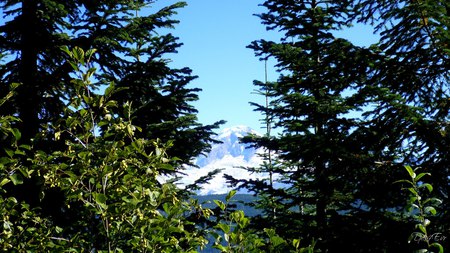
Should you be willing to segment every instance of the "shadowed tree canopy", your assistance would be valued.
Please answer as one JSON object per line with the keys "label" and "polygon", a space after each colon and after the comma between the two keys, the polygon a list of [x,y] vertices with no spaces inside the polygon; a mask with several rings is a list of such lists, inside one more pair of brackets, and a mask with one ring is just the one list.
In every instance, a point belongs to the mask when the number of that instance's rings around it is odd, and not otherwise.
{"label": "shadowed tree canopy", "polygon": [[[265,149],[272,154],[261,168],[251,168],[252,171],[262,171],[270,174],[270,179],[258,181],[236,180],[228,176],[230,183],[252,191],[263,197],[259,205],[264,211],[261,224],[269,223],[278,227],[280,233],[295,234],[301,237],[319,240],[317,246],[323,250],[360,252],[401,251],[411,246],[407,241],[412,225],[401,219],[405,212],[404,198],[394,181],[403,177],[403,165],[425,166],[436,175],[435,181],[440,189],[440,199],[448,198],[448,178],[447,151],[438,148],[448,144],[448,51],[446,42],[448,38],[448,4],[440,1],[321,1],[268,0],[262,4],[268,11],[259,16],[268,29],[278,31],[283,35],[280,41],[255,41],[249,46],[262,61],[273,57],[281,74],[276,83],[254,81],[261,93],[267,97],[267,105],[253,104],[265,117],[269,127],[277,128],[281,135],[249,136],[242,141]],[[348,28],[358,21],[381,35],[380,41],[369,47],[359,47],[344,39],[335,36],[335,31]],[[448,214],[443,210],[439,231],[449,231],[443,224],[448,224]]]}
{"label": "shadowed tree canopy", "polygon": [[[22,121],[17,125],[22,133],[22,139],[25,143],[42,131],[51,131],[50,122],[60,117],[69,94],[73,94],[73,87],[70,82],[72,67],[65,61],[61,46],[77,47],[85,49],[96,48],[102,54],[96,54],[91,61],[91,66],[97,68],[95,79],[99,82],[93,86],[92,92],[102,84],[113,82],[117,87],[126,88],[116,94],[115,99],[122,105],[130,101],[134,109],[133,118],[136,124],[142,127],[142,137],[153,139],[159,138],[163,141],[174,140],[176,148],[170,151],[172,156],[178,157],[185,163],[208,149],[213,129],[219,126],[220,122],[209,125],[203,125],[198,122],[196,115],[197,111],[190,103],[198,99],[199,89],[185,87],[194,77],[189,68],[175,69],[168,66],[170,54],[174,54],[181,45],[175,36],[168,32],[178,21],[172,19],[177,9],[186,6],[181,2],[156,10],[151,9],[153,1],[135,0],[91,1],[77,0],[69,1],[47,0],[0,1],[4,17],[0,29],[0,48],[5,56],[1,71],[0,90],[5,95],[10,83],[22,83],[17,90],[17,96],[8,108],[2,108],[2,115],[18,115]],[[122,109],[114,112],[123,116]],[[36,137],[35,144],[40,143]]]}

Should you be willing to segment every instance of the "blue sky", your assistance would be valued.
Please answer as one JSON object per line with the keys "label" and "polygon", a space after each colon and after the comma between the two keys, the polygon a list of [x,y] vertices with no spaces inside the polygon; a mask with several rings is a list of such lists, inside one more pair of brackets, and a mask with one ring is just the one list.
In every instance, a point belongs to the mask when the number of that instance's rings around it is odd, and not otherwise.
{"label": "blue sky", "polygon": [[[254,93],[253,79],[264,81],[264,63],[259,61],[252,50],[245,47],[253,41],[260,39],[269,39],[276,40],[277,34],[272,31],[268,32],[257,17],[252,14],[264,12],[265,8],[258,6],[263,0],[187,0],[188,6],[179,10],[175,18],[181,22],[170,32],[179,38],[180,42],[184,44],[179,50],[178,54],[168,56],[173,60],[172,67],[190,67],[199,78],[191,83],[191,87],[197,87],[203,90],[199,95],[200,100],[193,104],[199,111],[198,116],[200,123],[209,124],[222,119],[228,121],[222,128],[238,125],[246,125],[258,131],[263,132],[260,120],[263,116],[253,111],[253,107],[249,105],[249,101],[263,103],[264,98]],[[375,41],[375,37],[367,27],[358,26],[343,32],[339,32],[339,36],[349,39],[358,45],[368,45]],[[178,1],[172,0],[160,0],[149,10],[151,11]],[[269,81],[275,81],[278,76],[273,67],[273,62],[269,62]]]}
{"label": "blue sky", "polygon": [[[180,42],[184,44],[179,50],[178,54],[168,56],[173,60],[172,67],[190,67],[199,78],[192,82],[190,86],[200,88],[204,91],[199,93],[200,100],[193,104],[199,111],[198,118],[201,123],[209,124],[222,119],[228,121],[222,128],[238,125],[247,125],[257,130],[261,130],[260,114],[253,111],[253,107],[249,106],[250,101],[263,103],[263,98],[253,93],[255,88],[252,83],[254,79],[264,80],[264,63],[259,61],[254,55],[253,51],[245,47],[254,40],[275,38],[274,33],[267,32],[264,26],[260,24],[260,19],[252,14],[263,12],[264,8],[257,6],[263,1],[255,0],[187,0],[188,6],[179,10],[178,15],[174,17],[181,21],[171,33],[178,37]],[[176,1],[159,0],[154,8],[167,5]],[[277,77],[272,68],[272,73],[269,77],[273,80]]]}

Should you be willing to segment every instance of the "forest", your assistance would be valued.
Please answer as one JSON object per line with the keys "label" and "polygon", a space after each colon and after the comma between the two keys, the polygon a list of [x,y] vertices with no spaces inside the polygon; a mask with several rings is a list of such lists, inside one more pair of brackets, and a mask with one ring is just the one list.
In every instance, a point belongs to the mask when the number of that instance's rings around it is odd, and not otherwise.
{"label": "forest", "polygon": [[[173,68],[170,57],[180,49],[182,42],[169,31],[177,29],[177,12],[187,4],[180,2],[156,9],[146,15],[140,10],[156,4],[154,0],[0,0],[0,208],[0,249],[4,252],[367,252],[442,252],[450,248],[450,53],[450,2],[442,0],[341,0],[266,0],[259,3],[266,11],[255,14],[266,29],[279,34],[279,41],[258,40],[246,42],[259,61],[276,61],[277,81],[255,80],[253,84],[265,103],[249,102],[260,115],[266,131],[262,136],[250,134],[241,139],[242,143],[264,150],[263,163],[258,167],[244,169],[251,172],[268,174],[267,178],[259,180],[238,179],[226,175],[227,183],[234,188],[226,196],[196,197],[194,193],[215,175],[216,170],[183,188],[176,184],[195,157],[206,154],[216,142],[215,133],[224,122],[201,123],[193,103],[198,100],[201,89],[188,86],[197,77],[189,67]],[[369,46],[359,46],[335,34],[356,25],[367,25],[379,35],[379,41]],[[238,190],[250,192],[253,196],[240,204]],[[160,177],[171,178],[163,182]]]}

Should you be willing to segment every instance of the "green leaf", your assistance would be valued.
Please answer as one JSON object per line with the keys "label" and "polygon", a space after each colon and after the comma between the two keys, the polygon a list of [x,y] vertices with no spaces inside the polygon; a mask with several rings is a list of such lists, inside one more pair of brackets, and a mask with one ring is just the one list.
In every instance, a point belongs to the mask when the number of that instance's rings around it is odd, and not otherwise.
{"label": "green leaf", "polygon": [[166,214],[170,214],[171,212],[171,208],[170,208],[168,203],[164,203],[163,205],[163,209]]}
{"label": "green leaf", "polygon": [[61,46],[60,49],[61,51],[65,52],[68,56],[72,57],[72,53],[67,46]]}
{"label": "green leaf", "polygon": [[95,201],[101,208],[106,209],[107,209],[107,207],[106,203],[107,199],[106,195],[105,195],[101,193],[93,193],[93,196]]}
{"label": "green leaf", "polygon": [[432,175],[429,173],[421,173],[418,175],[417,176],[415,179],[415,182],[417,182],[423,177],[427,175],[430,176]]}
{"label": "green leaf", "polygon": [[292,244],[296,250],[297,249],[300,247],[301,239],[294,239],[292,243]]}
{"label": "green leaf", "polygon": [[158,198],[160,195],[161,194],[157,191],[149,191],[148,196],[149,194],[150,201],[150,205],[154,206],[154,207],[158,206]]}
{"label": "green leaf", "polygon": [[426,187],[430,193],[433,191],[433,186],[432,185],[428,183],[425,183],[421,185],[417,188],[422,188]]}
{"label": "green leaf", "polygon": [[73,62],[69,62],[69,63],[71,66],[73,70],[78,71],[79,71],[79,69],[78,64],[77,64]]}
{"label": "green leaf", "polygon": [[110,84],[105,90],[105,91],[104,95],[106,99],[109,99],[113,93],[115,88],[114,89],[114,85],[115,84],[111,83]]}
{"label": "green leaf", "polygon": [[225,210],[226,206],[222,201],[218,200],[213,200],[216,205],[222,210]]}
{"label": "green leaf", "polygon": [[430,243],[430,247],[436,248],[440,251],[437,252],[441,253],[444,253],[444,249],[442,245],[436,242],[435,242],[431,244]]}
{"label": "green leaf", "polygon": [[83,49],[79,47],[75,47],[75,49],[74,47],[72,51],[73,55],[73,58],[82,64],[84,64],[84,56],[85,54]]}
{"label": "green leaf", "polygon": [[425,200],[424,201],[423,203],[424,205],[430,202],[434,202],[438,205],[442,204],[442,200],[441,200],[437,198],[429,198]]}
{"label": "green leaf", "polygon": [[418,192],[413,188],[408,188],[408,189],[413,195],[417,196],[418,194]]}
{"label": "green leaf", "polygon": [[219,252],[229,252],[229,247],[226,247],[220,244],[215,244],[213,247],[219,250],[221,251]]}
{"label": "green leaf", "polygon": [[270,240],[273,246],[276,247],[280,245],[285,243],[285,240],[279,236],[276,235],[276,236],[271,237]]}
{"label": "green leaf", "polygon": [[425,213],[430,213],[428,214],[436,215],[437,212],[435,208],[431,206],[426,206],[424,209]]}
{"label": "green leaf", "polygon": [[231,214],[230,216],[232,220],[238,223],[244,218],[245,218],[244,211],[240,210],[237,210],[232,213]]}
{"label": "green leaf", "polygon": [[426,234],[426,229],[424,225],[422,224],[417,224],[416,227],[417,228],[424,234]]}
{"label": "green leaf", "polygon": [[57,233],[61,233],[63,230],[64,229],[58,226],[55,227],[55,232]]}
{"label": "green leaf", "polygon": [[59,140],[61,135],[61,133],[62,132],[58,131],[54,133],[54,136],[55,140]]}
{"label": "green leaf", "polygon": [[132,125],[129,125],[129,123],[126,127],[127,133],[130,137],[134,135],[134,133]]}
{"label": "green leaf", "polygon": [[13,135],[15,139],[16,140],[20,140],[21,136],[21,135],[20,131],[16,128],[14,128],[11,130]]}
{"label": "green leaf", "polygon": [[19,170],[25,178],[30,178],[31,176],[34,172],[34,170],[31,170],[25,167],[26,168],[19,168]]}
{"label": "green leaf", "polygon": [[415,178],[415,174],[411,166],[405,165],[407,166],[404,166],[410,176],[410,177],[414,179]]}
{"label": "green leaf", "polygon": [[217,224],[217,226],[218,227],[226,234],[230,232],[230,226],[224,223],[221,223]]}
{"label": "green leaf", "polygon": [[15,173],[11,175],[10,178],[14,185],[18,185],[23,184],[23,179],[22,175],[18,174],[19,173]]}
{"label": "green leaf", "polygon": [[232,197],[236,194],[236,190],[234,190],[230,191],[227,195],[225,200],[227,201],[225,202],[229,202]]}
{"label": "green leaf", "polygon": [[0,187],[2,187],[8,183],[12,181],[6,178],[5,178],[1,180],[0,183]]}
{"label": "green leaf", "polygon": [[23,144],[19,146],[21,147],[20,148],[27,150],[31,151],[29,150],[31,150],[31,146],[29,145]]}
{"label": "green leaf", "polygon": [[14,151],[9,149],[5,149],[5,151],[10,158],[12,158],[14,155]]}
{"label": "green leaf", "polygon": [[89,62],[91,57],[94,55],[97,50],[94,48],[92,49],[90,49],[86,51],[85,56],[86,57],[88,62]]}
{"label": "green leaf", "polygon": [[276,234],[274,229],[271,229],[265,228],[263,229],[265,233],[266,233],[269,238],[275,236],[275,234]]}
{"label": "green leaf", "polygon": [[398,180],[394,182],[394,184],[397,183],[407,183],[413,186],[414,186],[413,182],[406,180]]}

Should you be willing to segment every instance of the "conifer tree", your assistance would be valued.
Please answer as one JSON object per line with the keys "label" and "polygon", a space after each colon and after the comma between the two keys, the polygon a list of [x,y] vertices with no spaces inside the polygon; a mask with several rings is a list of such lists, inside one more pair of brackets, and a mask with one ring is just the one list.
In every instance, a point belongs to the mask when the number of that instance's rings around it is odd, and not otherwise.
{"label": "conifer tree", "polygon": [[[405,105],[391,109],[391,113],[386,109],[373,112],[380,114],[379,128],[383,125],[392,128],[396,124],[398,141],[403,143],[396,145],[400,148],[390,150],[400,162],[422,168],[431,174],[431,183],[435,189],[436,197],[443,201],[439,209],[435,230],[442,233],[449,230],[450,218],[449,211],[449,173],[448,148],[449,144],[448,127],[450,107],[448,102],[450,98],[449,85],[449,34],[450,19],[449,15],[450,5],[447,1],[432,0],[428,1],[398,1],[386,3],[379,1],[361,0],[356,3],[355,19],[366,24],[373,24],[376,30],[381,36],[377,49],[384,54],[377,66],[379,70],[373,74],[372,83],[378,83],[402,98],[407,106],[416,108],[414,114],[406,114]],[[440,240],[445,249],[450,247],[450,242],[446,240]]]}
{"label": "conifer tree", "polygon": [[25,0],[21,1],[11,0],[0,1],[3,17],[0,29],[1,36],[0,43],[0,50],[5,56],[1,71],[0,89],[3,95],[7,92],[10,83],[23,83],[17,90],[18,95],[8,108],[2,108],[1,115],[19,115],[21,119],[20,129],[22,133],[22,139],[29,139],[33,137],[42,129],[41,124],[45,125],[52,118],[58,118],[63,102],[59,99],[64,98],[64,82],[68,80],[68,74],[72,69],[61,64],[62,54],[59,49],[60,46],[69,44],[70,39],[67,33],[69,27],[75,16],[79,14],[74,1],[43,1]]}
{"label": "conifer tree", "polygon": [[[136,122],[143,127],[142,135],[148,138],[159,138],[163,141],[175,140],[174,156],[178,156],[183,163],[189,163],[190,159],[198,155],[208,149],[213,129],[217,128],[220,122],[209,125],[201,125],[196,118],[197,111],[190,103],[197,100],[200,89],[185,87],[194,77],[189,68],[175,69],[169,66],[169,58],[181,45],[173,34],[160,32],[174,27],[177,22],[171,18],[185,3],[177,3],[155,11],[151,9],[153,1],[138,0],[134,1],[117,0],[111,1],[65,1],[47,0],[31,1],[1,0],[5,18],[0,30],[3,35],[0,44],[1,51],[8,56],[2,70],[1,88],[5,94],[10,83],[23,83],[17,91],[18,95],[11,107],[1,110],[4,115],[17,114],[21,119],[20,129],[23,134],[22,139],[25,143],[41,131],[51,131],[50,123],[61,115],[65,101],[73,91],[70,79],[71,66],[64,64],[63,57],[60,47],[66,45],[72,47],[77,46],[86,50],[94,48],[103,53],[92,59],[91,66],[97,68],[96,78],[100,84],[112,81],[119,87],[128,89],[115,97],[121,105],[131,100],[136,108],[135,114]],[[92,92],[99,86],[93,85]]]}
{"label": "conifer tree", "polygon": [[[282,133],[277,137],[267,138],[249,137],[243,140],[277,152],[277,162],[271,171],[276,174],[280,186],[275,188],[261,182],[229,180],[255,192],[268,194],[273,204],[279,205],[273,217],[264,221],[271,222],[281,231],[307,238],[319,240],[316,246],[324,250],[344,250],[349,247],[358,252],[379,251],[383,250],[394,251],[407,247],[406,241],[391,240],[395,237],[408,238],[408,222],[397,219],[402,215],[401,209],[405,206],[401,195],[393,182],[403,174],[402,164],[406,162],[405,153],[413,147],[414,128],[427,117],[410,99],[407,89],[402,93],[393,87],[400,82],[400,78],[388,85],[383,75],[392,70],[391,78],[395,77],[394,71],[398,65],[385,65],[394,62],[381,45],[375,45],[369,48],[357,47],[347,40],[335,37],[333,33],[350,25],[355,11],[353,1],[313,1],[268,0],[263,4],[269,12],[258,16],[269,29],[279,30],[284,36],[280,42],[262,41],[253,42],[250,46],[261,58],[272,57],[278,61],[278,70],[282,73],[275,84],[255,82],[262,91],[269,95],[272,102],[267,108],[260,105],[256,109],[270,116]],[[365,17],[371,14],[368,9],[360,13]],[[418,77],[412,76],[407,82],[414,81]]]}

